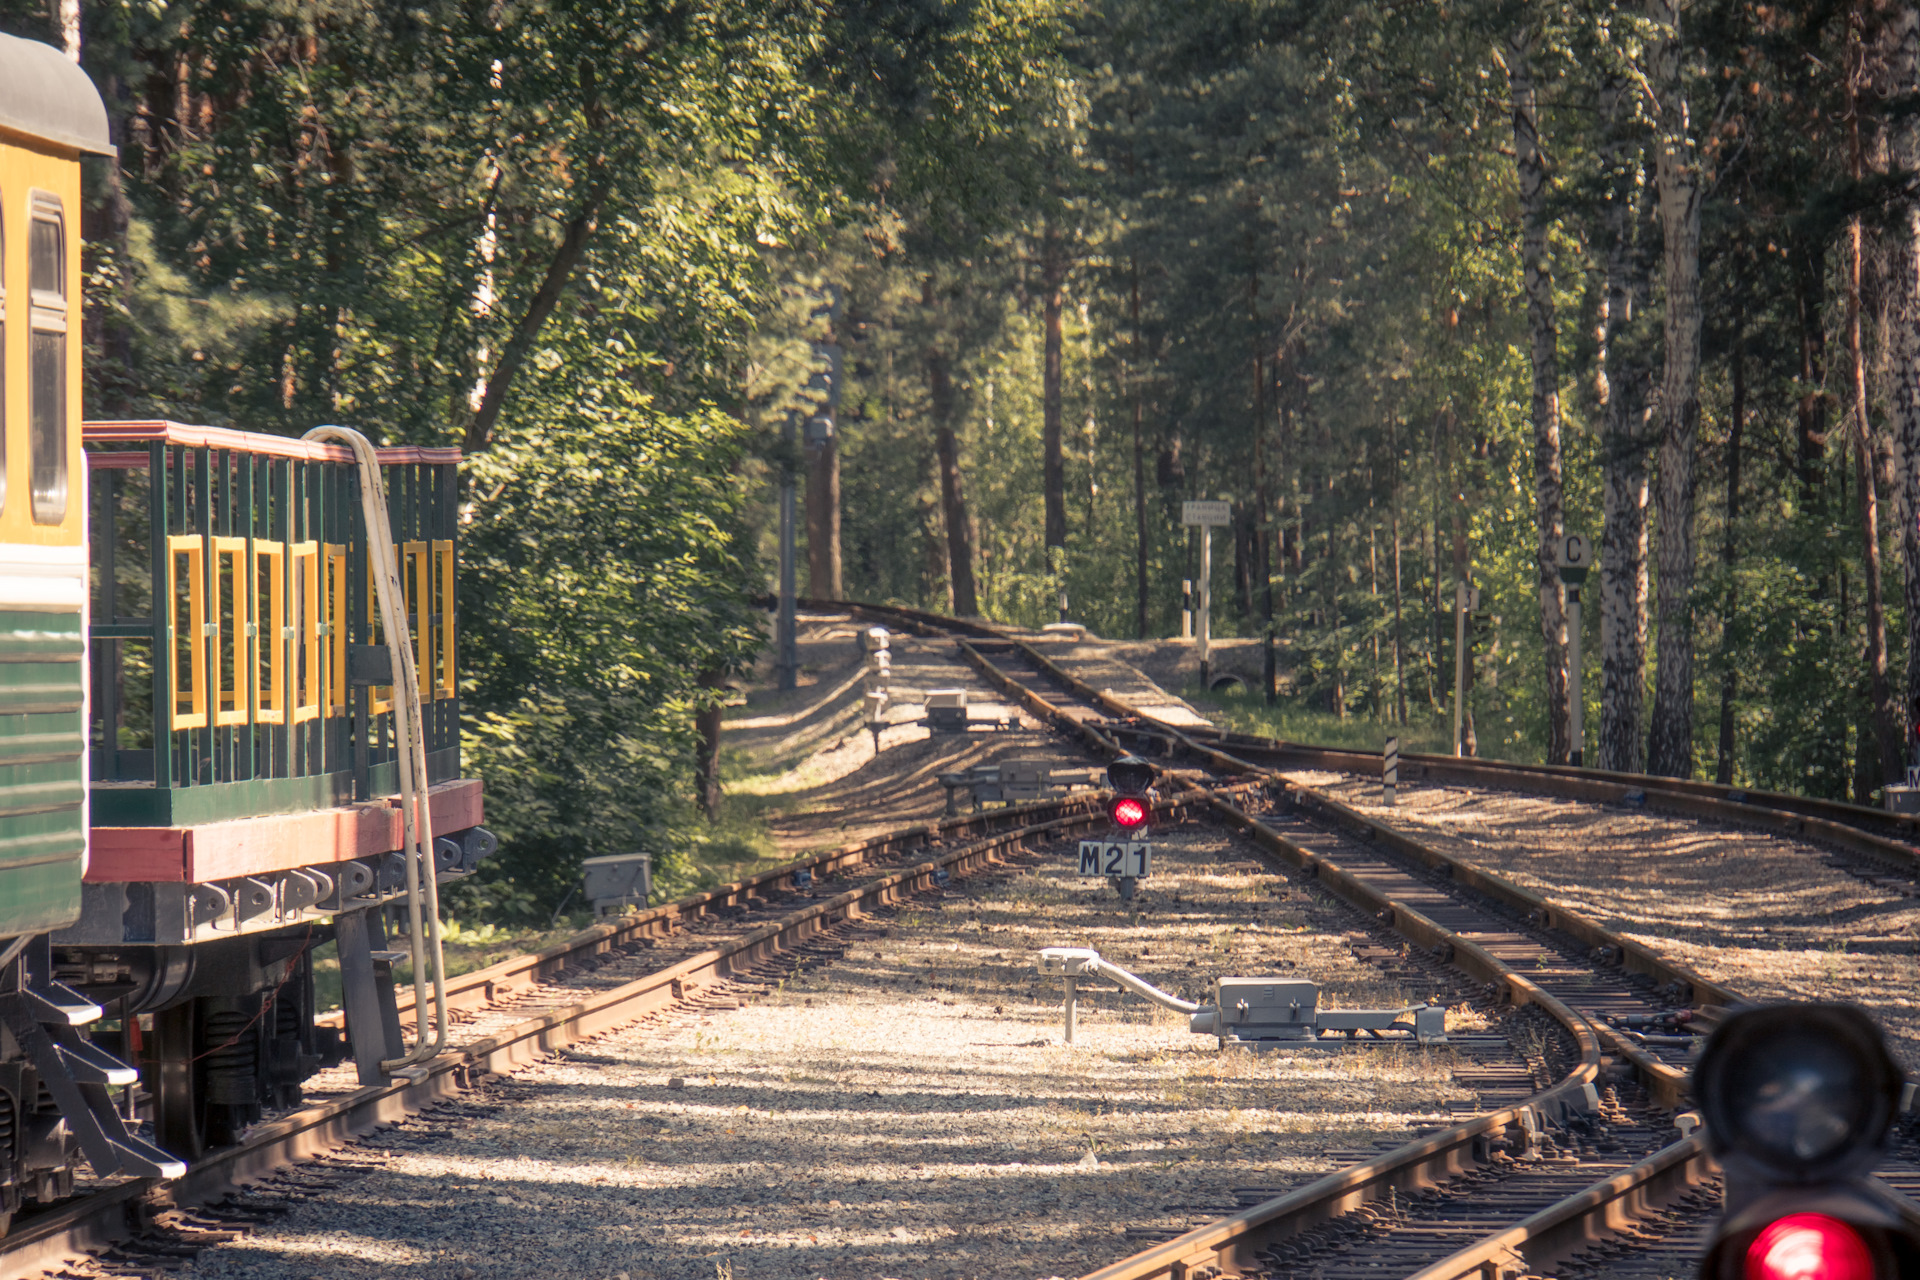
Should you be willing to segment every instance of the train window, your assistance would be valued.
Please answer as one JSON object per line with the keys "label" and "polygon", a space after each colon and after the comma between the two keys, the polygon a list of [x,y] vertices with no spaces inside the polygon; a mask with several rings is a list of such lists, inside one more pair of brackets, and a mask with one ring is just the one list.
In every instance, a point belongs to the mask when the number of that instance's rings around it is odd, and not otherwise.
{"label": "train window", "polygon": [[455,550],[453,540],[435,540],[433,546],[438,567],[439,654],[440,672],[432,697],[437,699],[454,697],[457,691],[455,660],[456,609],[455,592]]}
{"label": "train window", "polygon": [[316,540],[294,543],[291,547],[289,605],[296,613],[289,623],[294,645],[292,663],[289,669],[293,706],[293,719],[296,724],[321,716],[326,657],[324,643],[327,629],[322,619],[322,598],[320,544]]}
{"label": "train window", "polygon": [[256,642],[251,670],[251,698],[256,724],[285,724],[289,684],[287,661],[294,632],[289,617],[287,547],[283,542],[256,540],[253,545],[254,562],[252,611]]}
{"label": "train window", "polygon": [[327,638],[327,658],[325,688],[326,717],[344,716],[349,713],[348,649],[351,632],[348,551],[343,544],[326,544],[323,549],[325,566],[324,605],[326,612],[324,631]]}
{"label": "train window", "polygon": [[43,192],[33,192],[29,234],[29,376],[30,483],[33,522],[54,525],[64,521],[68,503],[68,449],[67,360],[68,310],[63,209],[59,198]]}

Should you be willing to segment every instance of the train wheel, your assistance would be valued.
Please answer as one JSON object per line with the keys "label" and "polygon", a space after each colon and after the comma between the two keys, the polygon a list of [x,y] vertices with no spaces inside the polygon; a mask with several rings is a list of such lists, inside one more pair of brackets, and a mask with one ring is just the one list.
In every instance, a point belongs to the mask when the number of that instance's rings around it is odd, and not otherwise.
{"label": "train wheel", "polygon": [[148,1043],[152,1055],[145,1064],[149,1072],[148,1087],[153,1099],[155,1138],[160,1146],[190,1163],[199,1159],[208,1147],[201,1064],[195,1062],[198,1024],[197,1001],[189,1000],[154,1014],[154,1032]]}

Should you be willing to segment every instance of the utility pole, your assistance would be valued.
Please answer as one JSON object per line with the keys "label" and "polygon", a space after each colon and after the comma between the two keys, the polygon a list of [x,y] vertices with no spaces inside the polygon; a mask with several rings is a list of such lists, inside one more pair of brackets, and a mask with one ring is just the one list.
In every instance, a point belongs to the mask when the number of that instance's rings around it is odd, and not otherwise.
{"label": "utility pole", "polygon": [[797,688],[797,635],[795,590],[796,562],[796,414],[788,412],[782,432],[783,446],[781,464],[778,607],[776,633],[778,688],[783,692]]}

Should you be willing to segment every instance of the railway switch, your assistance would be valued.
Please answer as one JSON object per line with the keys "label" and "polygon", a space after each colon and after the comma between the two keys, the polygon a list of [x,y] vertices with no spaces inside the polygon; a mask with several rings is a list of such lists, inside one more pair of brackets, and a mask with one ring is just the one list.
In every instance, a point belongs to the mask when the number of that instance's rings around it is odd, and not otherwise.
{"label": "railway switch", "polygon": [[1426,1004],[1389,1010],[1320,1010],[1317,983],[1296,978],[1222,977],[1215,980],[1212,1004],[1184,1001],[1103,958],[1093,948],[1049,947],[1038,953],[1038,973],[1062,979],[1065,1002],[1065,1041],[1072,1044],[1077,1018],[1077,991],[1080,980],[1105,978],[1157,1004],[1188,1015],[1193,1033],[1217,1036],[1223,1049],[1230,1043],[1257,1049],[1289,1047],[1338,1047],[1353,1043],[1381,1042],[1433,1044],[1446,1042],[1444,1008]]}
{"label": "railway switch", "polygon": [[1724,1171],[1724,1215],[1700,1270],[1703,1280],[1881,1280],[1920,1275],[1920,1212],[1907,1200],[1869,1176],[1884,1154],[1887,1136],[1903,1099],[1903,1081],[1876,1024],[1856,1006],[1835,1004],[1775,1004],[1741,1009],[1716,1026],[1694,1075],[1694,1086],[1710,1144]]}

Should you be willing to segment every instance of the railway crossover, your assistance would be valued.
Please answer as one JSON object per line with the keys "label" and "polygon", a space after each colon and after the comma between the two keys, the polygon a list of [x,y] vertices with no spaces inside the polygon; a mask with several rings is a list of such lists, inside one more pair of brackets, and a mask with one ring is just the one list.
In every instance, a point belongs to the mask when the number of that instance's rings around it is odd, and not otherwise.
{"label": "railway crossover", "polygon": [[[1290,745],[1263,745],[1153,719],[1085,685],[1016,634],[906,611],[860,608],[860,616],[957,639],[961,657],[1011,701],[1100,756],[1148,751],[1166,767],[1163,808],[1237,829],[1279,870],[1356,910],[1381,941],[1370,950],[1387,968],[1477,984],[1533,1029],[1535,1049],[1513,1065],[1487,1061],[1461,1071],[1489,1109],[1296,1188],[1240,1188],[1216,1219],[1194,1228],[1141,1221],[1128,1236],[1145,1247],[1088,1277],[1316,1276],[1659,1275],[1689,1264],[1717,1207],[1715,1172],[1698,1131],[1677,1141],[1668,1117],[1683,1103],[1689,1031],[1709,1025],[1738,995],[1513,883],[1450,856],[1335,798],[1281,777],[1275,765],[1299,759]],[[178,1205],[219,1204],[234,1187],[336,1146],[350,1134],[443,1103],[481,1078],[666,1009],[726,1008],[738,999],[727,986],[773,978],[805,948],[826,949],[862,915],[1024,850],[1039,850],[1100,824],[1100,809],[1084,796],[916,825],[595,929],[561,946],[449,982],[458,1046],[415,1080],[326,1094],[301,1111],[273,1118],[240,1144],[196,1165],[170,1193]],[[143,1218],[161,1254],[232,1234],[231,1211],[154,1210],[153,1186],[131,1179],[20,1227],[5,1246],[9,1266],[103,1244]],[[1910,1143],[1884,1176],[1903,1191],[1920,1186]],[[1895,845],[1899,828],[1851,829]]]}
{"label": "railway crossover", "polygon": [[[1236,777],[1263,776],[1275,782],[1279,814],[1255,816],[1224,800],[1215,809],[1281,858],[1355,904],[1370,907],[1417,946],[1508,988],[1511,999],[1548,1009],[1582,1045],[1583,1060],[1535,1103],[1534,1117],[1570,1115],[1555,1091],[1594,1084],[1603,1048],[1611,1071],[1629,1068],[1658,1103],[1675,1108],[1685,1100],[1685,1063],[1673,1051],[1691,1036],[1640,1036],[1633,1025],[1703,1029],[1741,998],[1735,993],[1516,885],[1440,852],[1313,789],[1276,776],[1280,765],[1381,773],[1381,758],[1167,724],[1077,680],[1030,644],[1000,629],[905,610],[859,607],[856,612],[900,626],[953,633],[970,661],[1027,707],[1100,750],[1136,749]],[[1097,1280],[1232,1274],[1417,1275],[1425,1280],[1566,1270],[1570,1274],[1667,1274],[1676,1260],[1696,1258],[1716,1197],[1703,1135],[1695,1130],[1628,1168],[1607,1167],[1537,1179],[1526,1189],[1484,1174],[1472,1158],[1436,1158],[1433,1138],[1239,1213],[1095,1273]],[[1892,883],[1911,883],[1913,820],[1852,806],[1683,782],[1413,755],[1402,759],[1402,777],[1509,787],[1760,827],[1818,841],[1873,866]],[[1918,1171],[1908,1138],[1884,1174],[1890,1185],[1912,1192]]]}

